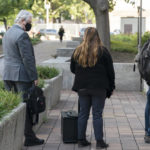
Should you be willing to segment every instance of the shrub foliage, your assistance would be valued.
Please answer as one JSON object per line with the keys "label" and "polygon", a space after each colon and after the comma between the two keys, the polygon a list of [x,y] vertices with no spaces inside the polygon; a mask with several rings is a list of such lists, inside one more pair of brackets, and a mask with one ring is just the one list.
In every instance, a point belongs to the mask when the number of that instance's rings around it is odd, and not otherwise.
{"label": "shrub foliage", "polygon": [[127,35],[123,34],[120,34],[116,35],[111,35],[111,50],[113,51],[128,52],[132,53],[136,53],[138,52],[137,47],[137,34]]}
{"label": "shrub foliage", "polygon": [[4,86],[4,82],[2,81],[0,81],[0,89],[4,90],[5,89]]}
{"label": "shrub foliage", "polygon": [[8,113],[13,109],[21,102],[21,98],[20,94],[18,94],[11,92],[1,89],[0,90],[0,119],[1,121],[2,117]]}
{"label": "shrub foliage", "polygon": [[111,41],[111,50],[114,51],[124,52],[137,53],[137,46],[135,46],[130,43],[119,41]]}
{"label": "shrub foliage", "polygon": [[59,71],[55,68],[50,68],[47,66],[37,66],[37,70],[39,78],[42,79],[50,79],[57,76],[59,73]]}
{"label": "shrub foliage", "polygon": [[145,32],[143,36],[142,37],[142,46],[149,38],[150,40],[150,32]]}
{"label": "shrub foliage", "polygon": [[[136,53],[138,52],[138,48],[137,39],[138,41],[137,37],[137,34],[125,35],[127,34],[120,34],[116,35],[111,35],[111,50],[114,51],[127,52]],[[150,40],[150,32],[145,32],[143,36],[142,37],[142,46],[149,38]]]}
{"label": "shrub foliage", "polygon": [[44,86],[44,79],[39,78],[38,82],[38,86],[41,88],[45,87]]}
{"label": "shrub foliage", "polygon": [[33,45],[35,45],[41,42],[40,37],[33,37],[35,38],[30,38],[31,41]]}

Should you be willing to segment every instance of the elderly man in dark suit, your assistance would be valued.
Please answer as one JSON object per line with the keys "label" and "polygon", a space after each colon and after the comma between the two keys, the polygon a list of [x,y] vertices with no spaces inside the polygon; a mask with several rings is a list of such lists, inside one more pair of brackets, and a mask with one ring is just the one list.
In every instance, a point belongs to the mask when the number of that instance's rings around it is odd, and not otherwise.
{"label": "elderly man in dark suit", "polygon": [[[34,84],[37,85],[38,83],[38,79],[35,61],[34,51],[32,45],[32,44],[28,35],[28,34],[25,32],[30,30],[32,25],[31,23],[32,21],[32,14],[29,12],[25,10],[21,10],[17,16],[15,22],[15,24],[10,28],[8,30],[5,34],[3,38],[2,45],[3,43],[4,61],[4,67],[3,78],[6,90],[12,90],[16,92],[24,92]],[[24,145],[26,146],[30,146],[39,145],[44,143],[44,140],[40,139],[38,139],[32,129],[32,124],[29,115],[28,110],[26,110],[25,132],[25,140]]]}

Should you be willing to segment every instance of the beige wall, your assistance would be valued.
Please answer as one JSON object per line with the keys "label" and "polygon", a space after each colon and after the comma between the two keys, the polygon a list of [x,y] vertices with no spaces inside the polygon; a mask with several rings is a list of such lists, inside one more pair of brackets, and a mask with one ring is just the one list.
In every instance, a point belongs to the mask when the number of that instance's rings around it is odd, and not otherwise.
{"label": "beige wall", "polygon": [[[133,34],[137,32],[138,30],[138,18],[123,18],[125,17],[121,18],[121,32],[124,33],[124,25],[127,24],[131,24],[132,26],[132,32]],[[145,18],[143,18],[142,21],[142,31],[144,34],[145,30]]]}

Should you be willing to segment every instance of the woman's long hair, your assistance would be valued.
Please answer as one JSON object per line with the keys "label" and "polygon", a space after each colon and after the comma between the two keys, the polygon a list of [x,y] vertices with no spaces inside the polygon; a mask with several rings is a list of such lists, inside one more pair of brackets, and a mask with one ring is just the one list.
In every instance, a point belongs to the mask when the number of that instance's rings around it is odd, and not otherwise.
{"label": "woman's long hair", "polygon": [[92,27],[88,27],[85,31],[83,39],[83,41],[76,49],[73,55],[73,57],[78,63],[80,65],[85,68],[86,67],[91,67],[95,66],[96,62],[97,64],[98,56],[98,51],[100,46],[102,51],[102,46],[103,46],[97,31],[96,28]]}

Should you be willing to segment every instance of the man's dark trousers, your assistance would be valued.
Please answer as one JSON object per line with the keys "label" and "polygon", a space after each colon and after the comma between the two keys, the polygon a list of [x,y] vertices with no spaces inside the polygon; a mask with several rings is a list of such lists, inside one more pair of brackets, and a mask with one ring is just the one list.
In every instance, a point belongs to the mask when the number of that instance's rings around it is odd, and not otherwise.
{"label": "man's dark trousers", "polygon": [[[17,93],[24,92],[31,87],[33,83],[31,82],[23,82],[17,81],[19,82],[15,81],[4,81],[5,89],[9,91],[13,91]],[[26,139],[29,138],[29,139],[34,138],[36,137],[34,131],[33,133],[32,126],[31,119],[30,119],[28,110],[26,108],[26,114],[25,127],[24,134]]]}

